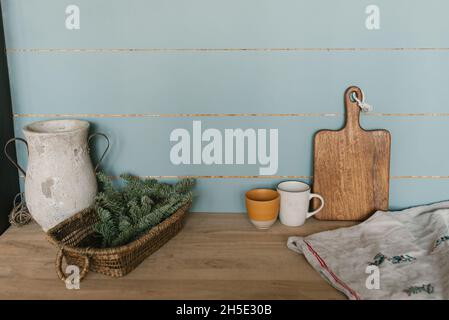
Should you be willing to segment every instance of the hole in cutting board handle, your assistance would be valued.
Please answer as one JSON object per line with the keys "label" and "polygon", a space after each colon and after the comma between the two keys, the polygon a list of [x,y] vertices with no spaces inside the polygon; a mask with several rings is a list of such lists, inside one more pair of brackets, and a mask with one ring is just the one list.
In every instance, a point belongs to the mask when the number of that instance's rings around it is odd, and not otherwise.
{"label": "hole in cutting board handle", "polygon": [[357,101],[355,100],[363,101],[363,92],[359,87],[355,86],[351,86],[346,89],[344,97],[345,105],[345,124],[343,129],[352,130],[356,130],[363,129],[360,124],[360,113],[361,111]]}
{"label": "hole in cutting board handle", "polygon": [[356,97],[360,100],[359,96],[358,98],[357,95],[357,91],[353,90],[355,91],[351,91],[349,95],[350,100],[352,103],[356,103],[355,97]]}
{"label": "hole in cutting board handle", "polygon": [[349,102],[353,103],[357,103],[357,101],[356,99],[363,102],[364,100],[364,96],[363,92],[360,88],[356,86],[352,86],[347,89],[347,94],[349,98]]}

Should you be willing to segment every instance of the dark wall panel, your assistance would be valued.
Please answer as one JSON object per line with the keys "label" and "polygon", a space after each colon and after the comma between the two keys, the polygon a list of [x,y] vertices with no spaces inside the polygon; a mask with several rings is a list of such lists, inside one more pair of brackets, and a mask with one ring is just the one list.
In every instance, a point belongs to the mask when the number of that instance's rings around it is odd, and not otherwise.
{"label": "dark wall panel", "polygon": [[[0,234],[4,232],[9,225],[8,220],[8,215],[12,207],[12,201],[14,196],[19,190],[17,170],[9,163],[3,152],[3,148],[7,140],[13,137],[13,123],[9,82],[6,57],[2,16],[0,14],[0,143],[1,151],[0,158]],[[12,143],[9,150],[11,155],[15,156],[15,147]]]}

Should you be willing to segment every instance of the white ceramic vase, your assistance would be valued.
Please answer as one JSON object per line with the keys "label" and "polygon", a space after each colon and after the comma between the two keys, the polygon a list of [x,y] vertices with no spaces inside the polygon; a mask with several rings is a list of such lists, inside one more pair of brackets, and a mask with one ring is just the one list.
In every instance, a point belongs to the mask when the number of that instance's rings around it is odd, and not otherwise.
{"label": "white ceramic vase", "polygon": [[11,142],[18,140],[27,144],[28,152],[28,164],[26,172],[8,156],[8,157],[25,176],[25,197],[28,209],[36,222],[46,231],[80,211],[92,205],[97,191],[97,185],[95,173],[89,154],[88,144],[93,137],[98,135],[104,137],[107,142],[107,148],[100,159],[100,163],[109,148],[109,140],[104,134],[98,133],[88,136],[89,122],[78,120],[51,120],[31,123],[22,129],[26,140],[18,138],[11,139],[4,148]]}

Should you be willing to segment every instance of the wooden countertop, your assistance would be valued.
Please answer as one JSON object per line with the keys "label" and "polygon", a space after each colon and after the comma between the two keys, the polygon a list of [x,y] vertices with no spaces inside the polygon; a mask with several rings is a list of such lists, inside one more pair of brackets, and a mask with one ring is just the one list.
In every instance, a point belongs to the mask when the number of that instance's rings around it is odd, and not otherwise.
{"label": "wooden countertop", "polygon": [[184,229],[173,239],[158,251],[144,261],[136,270],[122,278],[111,278],[90,272],[82,283],[80,290],[68,290],[63,282],[56,275],[54,266],[55,262],[56,250],[45,238],[44,234],[36,224],[31,224],[21,228],[10,227],[0,238],[0,299],[345,299],[344,295],[333,288],[315,272],[302,255],[293,252],[286,247],[287,237],[294,235],[303,235],[355,224],[351,222],[328,222],[309,219],[305,226],[297,228],[289,228],[277,223],[267,231],[260,231],[254,228],[244,214],[223,214],[193,213],[188,216]]}

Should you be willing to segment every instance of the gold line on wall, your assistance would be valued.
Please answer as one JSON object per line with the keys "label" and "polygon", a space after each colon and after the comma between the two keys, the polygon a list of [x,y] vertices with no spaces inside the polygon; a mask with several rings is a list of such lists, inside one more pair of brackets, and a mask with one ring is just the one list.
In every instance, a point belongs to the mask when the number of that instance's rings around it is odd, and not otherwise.
{"label": "gold line on wall", "polygon": [[[146,176],[138,176],[141,178],[146,179],[150,178],[159,179],[180,179],[184,178],[207,179],[312,179],[314,176],[300,175],[273,175],[269,176],[253,175],[148,175]],[[422,179],[429,179],[440,180],[449,179],[449,176],[431,175],[410,175],[408,176],[391,176],[392,181],[393,180]],[[20,178],[24,179],[25,177],[20,173]],[[117,179],[120,177],[114,176],[111,178]]]}
{"label": "gold line on wall", "polygon": [[5,48],[6,53],[105,53],[134,53],[145,52],[149,53],[168,52],[330,52],[335,51],[342,52],[367,51],[449,51],[449,48],[425,47],[416,47],[412,48],[398,47],[360,48],[351,48]]}
{"label": "gold line on wall", "polygon": [[393,117],[449,117],[449,113],[377,113],[372,112],[368,113],[362,113],[362,115],[366,116]]}
{"label": "gold line on wall", "polygon": [[[310,179],[312,176],[307,176],[291,175],[293,176],[285,175],[273,175],[269,176],[251,175],[237,175],[233,176],[225,175],[213,175],[209,176],[201,175],[203,176],[189,175],[181,175],[177,176],[176,175],[172,176],[139,176],[142,178],[166,179],[178,179],[185,178],[208,179]],[[113,177],[116,178],[118,177]]]}
{"label": "gold line on wall", "polygon": [[439,176],[435,175],[421,176],[415,176],[411,175],[413,176],[394,176],[390,178],[393,179],[398,179],[396,180],[405,179],[449,179],[449,176]]}
{"label": "gold line on wall", "polygon": [[201,117],[335,117],[342,114],[336,113],[291,113],[287,114],[259,113],[220,114],[212,113],[170,114],[156,114],[142,113],[140,114],[14,114],[14,118],[71,118],[75,117],[84,118],[143,118],[147,117],[156,118],[178,118]]}
{"label": "gold line on wall", "polygon": [[[252,175],[254,176],[248,175],[240,175],[230,176],[226,175],[220,176],[217,175],[213,176],[185,175],[187,176],[179,175],[174,175],[172,176],[140,176],[143,178],[169,179],[182,178],[212,179],[312,179],[314,176],[300,175],[274,175],[268,176]],[[413,175],[408,176],[393,176],[390,178],[396,180],[405,179],[449,179],[449,176],[425,175],[426,176]]]}
{"label": "gold line on wall", "polygon": [[[330,113],[233,113],[229,114],[207,113],[202,113],[194,114],[196,113],[184,114],[152,114],[148,113],[128,114],[99,114],[95,113],[89,114],[14,114],[14,118],[147,118],[183,118],[206,117],[335,117],[342,116],[344,113],[334,113],[328,112]],[[365,113],[364,116],[377,117],[449,117],[449,113]]]}

